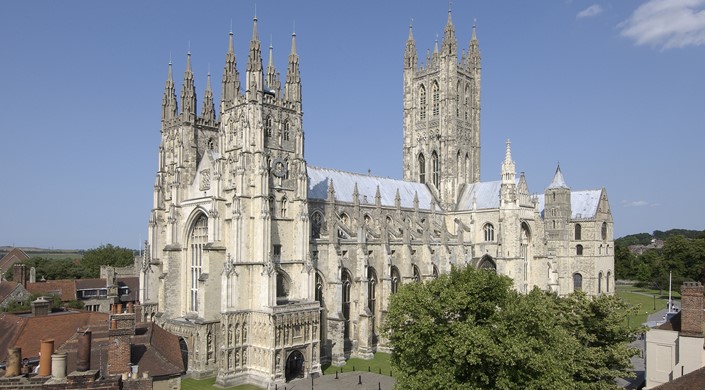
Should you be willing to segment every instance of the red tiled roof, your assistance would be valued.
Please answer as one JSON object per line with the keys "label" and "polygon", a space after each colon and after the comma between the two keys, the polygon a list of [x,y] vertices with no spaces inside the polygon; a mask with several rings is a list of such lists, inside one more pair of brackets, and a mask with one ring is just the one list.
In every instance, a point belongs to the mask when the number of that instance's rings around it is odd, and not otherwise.
{"label": "red tiled roof", "polygon": [[8,347],[16,346],[22,348],[22,357],[37,357],[40,349],[40,340],[50,338],[55,340],[55,350],[72,337],[78,328],[96,327],[102,324],[107,327],[108,314],[95,312],[81,311],[66,312],[54,313],[49,315],[36,317],[7,314],[0,315],[0,329],[4,330],[0,334],[0,361],[5,361]]}
{"label": "red tiled roof", "polygon": [[26,260],[30,258],[24,251],[18,248],[14,248],[0,259],[0,269],[3,273],[10,269],[15,262]]}
{"label": "red tiled roof", "polygon": [[19,283],[11,281],[0,281],[0,303],[2,303],[19,285]]}
{"label": "red tiled roof", "polygon": [[683,376],[674,380],[653,388],[655,390],[682,390],[701,389],[705,389],[705,367],[704,367]]}
{"label": "red tiled roof", "polygon": [[46,294],[59,295],[63,302],[71,301],[77,299],[76,292],[76,281],[72,280],[67,280],[50,280],[43,282],[27,283],[26,289],[33,294]]}

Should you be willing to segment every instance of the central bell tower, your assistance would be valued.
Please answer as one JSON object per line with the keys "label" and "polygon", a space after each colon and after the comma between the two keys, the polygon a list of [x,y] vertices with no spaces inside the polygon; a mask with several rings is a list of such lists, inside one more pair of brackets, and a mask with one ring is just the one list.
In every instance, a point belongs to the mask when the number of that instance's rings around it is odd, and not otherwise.
{"label": "central bell tower", "polygon": [[436,39],[433,54],[427,51],[425,64],[419,66],[415,42],[410,25],[404,60],[404,115],[403,168],[404,180],[426,183],[437,195],[444,209],[454,209],[463,186],[480,180],[480,92],[481,60],[475,25],[473,29],[468,51],[464,51],[458,60],[457,42],[450,10],[440,50]]}

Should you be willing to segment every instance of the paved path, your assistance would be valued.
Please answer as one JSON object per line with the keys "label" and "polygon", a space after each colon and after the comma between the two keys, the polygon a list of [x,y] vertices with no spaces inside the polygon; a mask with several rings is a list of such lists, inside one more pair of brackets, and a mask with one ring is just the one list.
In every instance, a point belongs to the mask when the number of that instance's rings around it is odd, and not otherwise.
{"label": "paved path", "polygon": [[[278,386],[278,390],[303,390],[307,389],[322,390],[341,390],[345,389],[360,390],[390,390],[394,389],[395,379],[389,376],[366,372],[346,372],[338,375],[338,380],[335,375],[324,375],[313,379],[313,386],[311,378],[296,379],[282,386]],[[362,384],[359,383],[361,379]]]}

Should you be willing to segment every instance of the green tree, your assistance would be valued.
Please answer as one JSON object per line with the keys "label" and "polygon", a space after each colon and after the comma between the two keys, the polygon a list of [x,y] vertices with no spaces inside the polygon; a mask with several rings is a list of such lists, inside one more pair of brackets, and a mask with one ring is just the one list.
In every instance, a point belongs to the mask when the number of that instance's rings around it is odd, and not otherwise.
{"label": "green tree", "polygon": [[134,253],[131,249],[123,248],[110,244],[102,245],[100,247],[92,249],[86,251],[80,263],[84,271],[83,277],[90,278],[95,278],[99,277],[101,265],[105,265],[117,267],[122,267],[132,265],[134,261]]}
{"label": "green tree", "polygon": [[512,287],[512,280],[506,277],[468,267],[454,270],[430,282],[406,284],[392,297],[383,329],[393,349],[392,364],[397,374],[397,387],[405,389],[441,388],[446,389],[519,389],[572,388],[601,389],[615,388],[614,377],[629,377],[630,357],[637,352],[627,346],[635,338],[623,321],[628,310],[623,302],[613,297],[590,298],[580,294],[565,299],[536,289],[526,294],[519,294]]}

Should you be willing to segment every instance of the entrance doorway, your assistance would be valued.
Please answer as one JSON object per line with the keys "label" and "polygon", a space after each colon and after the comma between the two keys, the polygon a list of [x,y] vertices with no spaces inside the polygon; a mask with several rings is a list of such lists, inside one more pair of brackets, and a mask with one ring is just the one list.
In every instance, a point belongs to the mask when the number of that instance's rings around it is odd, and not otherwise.
{"label": "entrance doorway", "polygon": [[179,337],[179,343],[180,349],[185,371],[188,370],[188,346],[184,338],[183,337]]}
{"label": "entrance doorway", "polygon": [[304,356],[300,351],[296,350],[290,353],[286,361],[285,372],[285,377],[287,382],[293,379],[298,378],[304,378]]}

